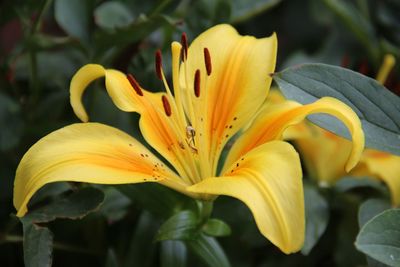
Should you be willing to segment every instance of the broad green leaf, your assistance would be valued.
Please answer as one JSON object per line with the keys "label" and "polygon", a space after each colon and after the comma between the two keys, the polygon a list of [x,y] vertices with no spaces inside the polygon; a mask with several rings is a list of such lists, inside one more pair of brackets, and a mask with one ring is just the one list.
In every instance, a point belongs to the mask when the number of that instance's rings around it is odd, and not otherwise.
{"label": "broad green leaf", "polygon": [[185,267],[187,262],[187,250],[185,245],[182,241],[174,240],[168,240],[161,242],[161,249],[160,253],[161,253],[160,257],[161,263],[161,267]]}
{"label": "broad green leaf", "polygon": [[200,260],[210,267],[229,267],[230,264],[226,256],[224,251],[216,240],[216,239],[212,237],[208,237],[203,234],[199,234],[196,239],[190,240],[185,241],[190,251],[199,257]]}
{"label": "broad green leaf", "polygon": [[199,220],[197,216],[193,211],[189,210],[185,210],[177,213],[168,219],[160,228],[156,236],[156,241],[171,240],[186,240],[195,238],[198,232]]}
{"label": "broad green leaf", "polygon": [[16,146],[19,142],[23,132],[24,124],[22,120],[21,115],[20,108],[17,102],[5,95],[0,94],[0,128],[1,126],[0,134],[0,151],[4,151]]}
{"label": "broad green leaf", "polygon": [[367,187],[378,190],[379,192],[386,193],[387,189],[379,180],[367,177],[355,177],[347,176],[342,178],[335,183],[335,189],[340,192],[345,192],[350,191],[354,189],[361,188],[365,188]]}
{"label": "broad green leaf", "polygon": [[364,224],[357,237],[355,244],[357,249],[374,259],[390,266],[400,266],[400,209],[391,209],[383,212]]}
{"label": "broad green leaf", "polygon": [[319,239],[325,231],[329,220],[329,209],[328,204],[324,198],[319,194],[315,187],[309,185],[305,185],[304,188],[305,203],[306,219],[306,232],[305,241],[302,249],[301,250],[302,254],[307,255],[311,252],[312,248],[316,245]]}
{"label": "broad green leaf", "polygon": [[230,226],[223,221],[218,219],[211,218],[203,225],[202,230],[206,235],[218,237],[223,236],[227,236],[231,234],[231,230]]}
{"label": "broad green leaf", "polygon": [[21,219],[23,221],[38,223],[50,222],[58,218],[78,219],[82,218],[91,212],[97,210],[104,200],[104,196],[103,192],[97,189],[90,187],[85,187],[64,197],[62,197],[49,204],[34,210],[30,210],[28,214]]}
{"label": "broad green leaf", "polygon": [[258,0],[254,1],[238,0],[233,0],[231,4],[232,6],[232,10],[231,23],[236,24],[234,23],[239,23],[247,20],[263,12],[264,12],[273,7],[281,2],[281,0]]}
{"label": "broad green leaf", "polygon": [[28,222],[23,224],[23,229],[24,235],[23,240],[24,262],[26,267],[50,267],[52,264],[53,238],[53,235],[48,228],[39,226]]}
{"label": "broad green leaf", "polygon": [[375,216],[391,207],[390,202],[386,200],[380,199],[374,198],[376,199],[369,199],[362,203],[359,209],[358,216],[358,221],[361,229],[362,225],[363,226],[370,220]]}
{"label": "broad green leaf", "polygon": [[[375,80],[350,70],[344,68],[323,64],[305,64],[290,68],[277,73],[273,76],[286,98],[297,101],[303,104],[311,103],[324,96],[329,96],[337,98],[350,106],[357,114],[360,118],[364,131],[366,139],[366,146],[391,153],[400,155],[400,98],[392,93],[381,85]],[[312,115],[308,117],[314,123],[339,135],[349,138],[348,132],[344,125],[335,118],[325,115]]]}
{"label": "broad green leaf", "polygon": [[73,0],[55,0],[54,7],[55,11],[54,15],[57,22],[64,31],[65,31],[71,36],[78,38],[82,41],[87,41],[89,38],[89,28],[90,18],[89,1]]}
{"label": "broad green leaf", "polygon": [[[360,228],[367,222],[375,216],[384,211],[388,209],[390,209],[391,206],[389,201],[381,199],[369,199],[364,202],[361,205],[359,209],[358,216],[358,220],[360,227]],[[366,256],[368,265],[370,267],[387,267],[388,265],[382,263],[368,256]]]}
{"label": "broad green leaf", "polygon": [[105,2],[100,5],[95,9],[94,14],[96,24],[100,27],[106,29],[113,29],[128,26],[134,19],[133,15],[130,12],[128,8],[122,2],[114,1],[108,1],[110,2]]}
{"label": "broad green leaf", "polygon": [[131,203],[130,199],[115,188],[110,186],[106,186],[102,188],[105,195],[103,204],[101,206],[99,211],[107,217],[107,220],[112,222],[117,221],[121,219],[126,215],[128,207]]}

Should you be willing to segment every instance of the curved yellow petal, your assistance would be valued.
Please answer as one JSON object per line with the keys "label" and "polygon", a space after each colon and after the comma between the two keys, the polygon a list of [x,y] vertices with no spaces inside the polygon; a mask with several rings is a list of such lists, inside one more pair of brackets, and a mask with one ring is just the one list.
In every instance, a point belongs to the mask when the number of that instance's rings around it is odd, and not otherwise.
{"label": "curved yellow petal", "polygon": [[41,139],[29,149],[22,159],[17,169],[14,185],[14,206],[18,211],[16,216],[23,216],[27,211],[27,204],[34,193],[47,183],[62,181],[72,181],[102,184],[118,184],[168,180],[169,186],[179,191],[184,190],[186,185],[167,167],[146,148],[131,136],[117,129],[98,123],[80,123],[68,126],[53,132]]}
{"label": "curved yellow petal", "polygon": [[84,92],[88,87],[90,83],[99,78],[104,77],[107,91],[116,106],[124,111],[133,112],[138,111],[142,105],[138,95],[135,92],[127,79],[125,74],[116,70],[106,69],[102,66],[97,64],[87,64],[78,70],[76,74],[73,77],[70,84],[70,99],[71,105],[75,113],[81,121],[86,122],[90,119],[89,118],[82,102],[82,96]]}
{"label": "curved yellow petal", "polygon": [[344,169],[348,172],[357,164],[364,148],[364,135],[360,121],[356,114],[351,108],[335,98],[328,97],[324,97],[311,104],[305,105],[301,105],[294,102],[288,101],[281,104],[267,106],[265,110],[258,115],[253,124],[237,141],[228,155],[226,163],[228,165],[247,152],[256,147],[264,143],[272,140],[281,139],[284,132],[289,126],[295,125],[304,120],[307,115],[318,113],[325,113],[334,116],[343,122],[348,129],[352,137],[353,146]]}
{"label": "curved yellow petal", "polygon": [[249,152],[230,166],[222,177],[216,177],[208,178],[201,182],[188,188],[188,191],[199,193],[231,196],[242,201],[249,207],[252,212],[258,227],[262,234],[285,253],[292,253],[301,249],[304,241],[305,228],[304,199],[302,181],[302,173],[298,154],[290,144],[280,141],[274,141],[262,145]]}
{"label": "curved yellow petal", "polygon": [[70,102],[73,109],[78,118],[82,121],[87,122],[89,118],[83,105],[82,101],[82,97],[84,92],[91,82],[95,80],[104,76],[105,74],[105,69],[101,65],[95,64],[87,64],[79,69],[77,73],[73,77],[70,84]]}
{"label": "curved yellow petal", "polygon": [[385,182],[389,188],[391,195],[393,205],[400,206],[400,157],[387,153],[369,149],[364,152],[360,162],[366,165],[368,169],[369,173],[363,174],[379,178]]}
{"label": "curved yellow petal", "polygon": [[73,77],[70,88],[71,104],[77,116],[84,122],[88,121],[88,116],[82,104],[82,95],[84,91],[93,80],[104,76],[106,89],[113,102],[119,109],[129,112],[137,112],[141,115],[140,122],[141,131],[147,142],[172,164],[182,177],[194,176],[193,172],[193,168],[188,167],[182,155],[189,152],[181,151],[180,144],[185,144],[185,139],[176,135],[178,131],[184,132],[184,129],[177,129],[175,124],[177,114],[173,113],[171,117],[166,115],[161,99],[164,93],[152,93],[141,88],[140,89],[142,95],[137,94],[125,74],[117,70],[104,68],[100,65],[94,64],[89,64],[82,67]]}
{"label": "curved yellow petal", "polygon": [[[277,39],[274,33],[271,37],[259,39],[249,36],[242,36],[232,27],[228,25],[218,25],[204,32],[195,39],[189,48],[187,61],[183,65],[187,70],[187,75],[180,74],[184,77],[188,78],[181,81],[183,90],[193,85],[196,70],[200,70],[202,86],[200,96],[206,98],[203,105],[199,110],[198,125],[203,118],[205,125],[203,133],[206,139],[210,141],[210,155],[212,164],[215,170],[222,149],[230,137],[239,131],[254,115],[266,98],[272,80],[270,74],[274,72],[277,52]],[[204,58],[204,47],[209,50],[212,68],[211,73],[208,77]]]}

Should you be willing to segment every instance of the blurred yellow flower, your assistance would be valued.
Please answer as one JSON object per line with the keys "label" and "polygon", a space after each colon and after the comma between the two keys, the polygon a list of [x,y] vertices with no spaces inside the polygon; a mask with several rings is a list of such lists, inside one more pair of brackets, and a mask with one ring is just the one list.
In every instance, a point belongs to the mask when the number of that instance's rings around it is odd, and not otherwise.
{"label": "blurred yellow flower", "polygon": [[[305,227],[302,173],[298,154],[290,144],[281,140],[283,131],[289,126],[300,122],[310,113],[322,112],[334,115],[345,123],[352,135],[353,147],[346,165],[349,170],[358,163],[364,144],[364,138],[359,119],[349,107],[334,98],[324,98],[308,105],[289,103],[279,108],[261,108],[267,96],[271,82],[269,74],[274,71],[277,51],[277,42],[275,34],[268,38],[257,39],[249,36],[240,36],[230,25],[218,25],[208,30],[195,39],[189,48],[184,34],[181,43],[173,42],[171,46],[172,54],[172,80],[173,90],[170,89],[162,68],[161,53],[156,53],[156,75],[164,82],[166,93],[152,93],[142,88],[133,76],[94,64],[85,65],[76,73],[71,82],[71,104],[77,116],[84,122],[71,125],[51,133],[32,146],[22,159],[16,173],[14,192],[14,205],[18,211],[17,216],[23,216],[27,211],[27,203],[34,193],[45,184],[60,181],[74,181],[105,184],[115,184],[149,182],[157,182],[192,197],[205,200],[213,200],[219,195],[229,195],[242,201],[251,209],[260,232],[285,253],[291,253],[299,250],[303,244]],[[170,164],[171,168],[131,136],[112,127],[97,123],[88,123],[88,116],[81,102],[82,94],[90,83],[101,77],[105,77],[105,85],[108,93],[117,107],[124,111],[140,113],[140,129],[147,142]],[[219,173],[217,167],[221,160],[221,153],[229,139],[242,130],[241,134],[232,147]],[[252,121],[252,125],[244,129]]]}

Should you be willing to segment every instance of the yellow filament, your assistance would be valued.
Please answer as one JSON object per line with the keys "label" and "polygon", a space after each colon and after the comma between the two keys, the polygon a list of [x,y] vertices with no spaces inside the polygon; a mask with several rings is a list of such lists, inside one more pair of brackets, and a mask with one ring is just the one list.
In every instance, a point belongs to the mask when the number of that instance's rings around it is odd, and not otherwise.
{"label": "yellow filament", "polygon": [[384,57],[383,62],[376,77],[376,79],[380,84],[384,84],[385,83],[388,76],[394,66],[396,61],[395,57],[391,54],[386,54]]}
{"label": "yellow filament", "polygon": [[182,45],[178,42],[174,42],[171,44],[172,56],[172,72],[173,86],[176,103],[177,107],[178,117],[180,121],[181,126],[184,127],[186,126],[186,119],[184,111],[182,99],[181,92],[179,77],[179,71],[180,55],[182,47]]}

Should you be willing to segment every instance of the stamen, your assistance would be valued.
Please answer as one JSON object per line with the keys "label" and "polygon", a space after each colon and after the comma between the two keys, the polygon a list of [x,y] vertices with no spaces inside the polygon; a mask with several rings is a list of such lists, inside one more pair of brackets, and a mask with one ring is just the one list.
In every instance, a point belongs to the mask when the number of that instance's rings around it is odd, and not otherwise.
{"label": "stamen", "polygon": [[181,38],[182,51],[181,49],[182,54],[181,57],[182,57],[182,61],[185,61],[187,59],[188,53],[188,47],[187,36],[185,32],[183,32]]}
{"label": "stamen", "polygon": [[209,48],[204,48],[204,58],[207,74],[209,77],[212,71],[212,66],[210,53],[208,49]]}
{"label": "stamen", "polygon": [[157,77],[161,80],[163,80],[162,75],[162,55],[160,50],[157,50],[155,56],[155,65]]}
{"label": "stamen", "polygon": [[143,96],[143,93],[140,87],[138,82],[136,80],[133,75],[129,74],[126,75],[128,76],[126,76],[128,80],[137,94],[141,96]]}
{"label": "stamen", "polygon": [[396,61],[395,57],[391,54],[386,54],[384,57],[383,61],[376,78],[377,81],[382,84],[385,84],[386,81],[396,62]]}
{"label": "stamen", "polygon": [[198,68],[195,73],[194,80],[194,93],[196,97],[199,97],[200,95],[200,71]]}
{"label": "stamen", "polygon": [[166,96],[164,94],[162,97],[162,101],[164,109],[165,112],[168,117],[171,116],[172,113],[170,104]]}

